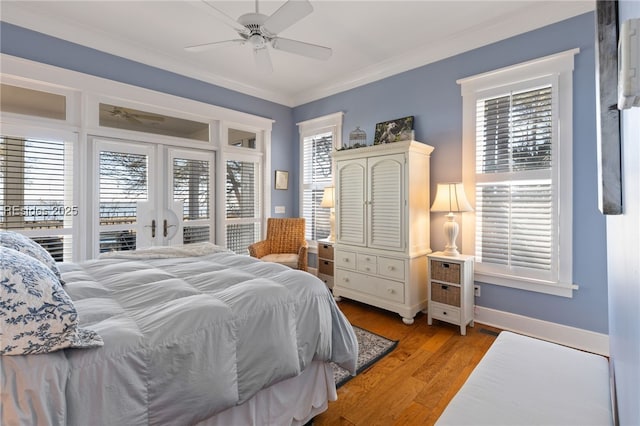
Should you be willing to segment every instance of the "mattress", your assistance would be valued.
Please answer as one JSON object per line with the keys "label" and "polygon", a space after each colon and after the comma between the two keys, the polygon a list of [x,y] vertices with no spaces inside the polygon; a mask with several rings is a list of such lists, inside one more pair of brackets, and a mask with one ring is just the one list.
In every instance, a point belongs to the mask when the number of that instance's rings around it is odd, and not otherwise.
{"label": "mattress", "polygon": [[579,425],[613,425],[610,393],[608,360],[604,357],[521,335],[503,331],[496,340],[460,390],[448,405],[436,424],[441,426],[450,425]]}

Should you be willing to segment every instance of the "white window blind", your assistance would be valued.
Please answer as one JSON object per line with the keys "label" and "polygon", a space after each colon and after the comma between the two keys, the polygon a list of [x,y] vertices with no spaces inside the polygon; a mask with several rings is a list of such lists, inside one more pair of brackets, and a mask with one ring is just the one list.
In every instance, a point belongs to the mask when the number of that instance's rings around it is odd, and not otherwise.
{"label": "white window blind", "polygon": [[227,169],[226,194],[226,240],[227,248],[241,254],[246,254],[248,246],[260,239],[260,221],[261,209],[259,185],[259,163],[251,161],[229,160],[226,165]]}
{"label": "white window blind", "polygon": [[306,220],[306,238],[311,241],[326,238],[330,235],[330,208],[320,207],[325,187],[331,185],[332,179],[332,166],[331,155],[333,147],[333,134],[329,132],[303,138],[303,186],[302,215]]}
{"label": "white window blind", "polygon": [[474,211],[463,216],[463,251],[475,255],[475,277],[477,281],[568,297],[576,287],[572,282],[572,148],[573,144],[572,79],[574,56],[579,49],[568,51],[459,80],[463,96],[463,180],[475,204]]}
{"label": "white window blind", "polygon": [[553,113],[552,103],[553,99],[551,85],[540,88],[477,101],[476,170],[476,257],[480,263],[502,265],[506,268],[528,268],[536,270],[551,271],[557,238],[551,171],[552,167]]}
{"label": "white window blind", "polygon": [[205,242],[210,240],[210,225],[198,225],[199,222],[210,218],[210,213],[209,209],[210,203],[210,166],[209,161],[178,158],[174,158],[173,163],[173,174],[174,200],[181,200],[183,204],[183,243],[188,244],[200,242]]}
{"label": "white window blind", "polygon": [[63,141],[43,140],[15,137],[0,137],[0,229],[21,232],[33,239],[49,251],[56,261],[71,260],[71,231],[74,217],[78,215],[78,207],[72,203],[71,171],[72,155],[71,145]]}

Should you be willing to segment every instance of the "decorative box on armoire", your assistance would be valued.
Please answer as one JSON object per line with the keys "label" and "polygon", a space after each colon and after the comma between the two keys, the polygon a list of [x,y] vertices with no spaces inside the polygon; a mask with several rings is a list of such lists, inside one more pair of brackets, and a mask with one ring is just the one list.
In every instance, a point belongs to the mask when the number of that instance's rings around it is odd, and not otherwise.
{"label": "decorative box on armoire", "polygon": [[398,313],[406,324],[412,324],[418,311],[425,311],[428,304],[428,296],[426,286],[427,256],[430,252],[430,216],[429,212],[430,196],[430,155],[434,147],[415,141],[404,141],[334,152],[336,168],[336,239],[334,246],[335,271],[333,293],[338,300],[342,297],[355,300]]}

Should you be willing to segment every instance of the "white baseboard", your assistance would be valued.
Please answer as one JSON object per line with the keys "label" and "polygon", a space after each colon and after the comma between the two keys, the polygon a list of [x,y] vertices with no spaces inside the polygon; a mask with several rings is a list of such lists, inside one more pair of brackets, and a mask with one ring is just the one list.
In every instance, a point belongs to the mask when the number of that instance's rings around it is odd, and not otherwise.
{"label": "white baseboard", "polygon": [[609,336],[605,334],[599,333],[515,314],[483,307],[476,305],[474,313],[474,321],[479,323],[549,341],[582,350],[606,356],[609,356]]}

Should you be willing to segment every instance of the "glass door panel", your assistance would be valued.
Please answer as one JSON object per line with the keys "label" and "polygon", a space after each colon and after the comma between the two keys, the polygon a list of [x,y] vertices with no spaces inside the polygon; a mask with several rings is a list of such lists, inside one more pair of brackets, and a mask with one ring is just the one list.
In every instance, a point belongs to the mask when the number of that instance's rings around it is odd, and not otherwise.
{"label": "glass door panel", "polygon": [[193,151],[170,149],[169,153],[171,168],[173,193],[172,197],[173,209],[180,217],[181,228],[178,237],[183,244],[188,244],[206,241],[211,241],[214,220],[212,204],[214,199],[213,194],[213,183],[211,178],[214,174],[214,156],[212,152]]}
{"label": "glass door panel", "polygon": [[99,252],[135,250],[140,245],[147,246],[152,245],[157,236],[158,224],[153,218],[152,208],[154,200],[151,199],[150,172],[153,166],[154,147],[141,144],[109,142],[100,141],[97,145],[97,151],[99,172],[98,181],[99,203]]}

